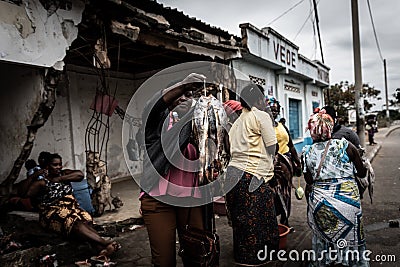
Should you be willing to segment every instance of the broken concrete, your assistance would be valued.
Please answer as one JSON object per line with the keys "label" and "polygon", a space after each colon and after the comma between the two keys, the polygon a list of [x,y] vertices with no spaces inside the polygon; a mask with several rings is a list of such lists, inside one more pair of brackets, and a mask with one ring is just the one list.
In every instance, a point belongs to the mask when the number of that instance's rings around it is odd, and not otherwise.
{"label": "broken concrete", "polygon": [[47,6],[48,10],[43,6],[39,0],[23,0],[21,4],[9,3],[4,1],[0,1],[0,36],[8,36],[8,38],[0,38],[0,55],[1,59],[10,62],[26,64],[44,67],[54,67],[60,69],[64,66],[58,62],[63,60],[70,45],[77,38],[78,30],[77,26],[80,22],[85,5],[83,1],[77,0],[69,1],[71,6]]}

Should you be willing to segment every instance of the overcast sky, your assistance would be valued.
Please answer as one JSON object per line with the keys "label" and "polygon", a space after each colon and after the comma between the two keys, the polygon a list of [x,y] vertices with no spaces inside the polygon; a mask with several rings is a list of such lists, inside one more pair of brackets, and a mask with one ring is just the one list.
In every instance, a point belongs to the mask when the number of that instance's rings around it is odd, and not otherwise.
{"label": "overcast sky", "polygon": [[[283,1],[269,0],[248,0],[242,1],[208,0],[197,1],[189,0],[156,0],[166,6],[176,8],[187,15],[195,17],[207,23],[225,30],[237,36],[241,36],[239,24],[248,22],[260,29],[267,26],[271,27],[288,39],[299,46],[299,53],[310,59],[316,59],[322,61],[317,37],[313,30],[311,17],[307,20],[312,7],[312,0],[303,0],[299,5],[271,24],[272,21],[297,4],[301,0],[287,0]],[[344,80],[354,84],[351,9],[351,0],[317,0],[323,52],[325,63],[330,69],[330,83],[334,84]],[[396,88],[400,88],[400,0],[369,0],[382,56],[387,61],[387,68],[389,99]],[[381,97],[385,99],[383,63],[379,55],[368,10],[367,0],[359,0],[359,13],[362,71],[363,82],[368,83],[381,91]],[[375,108],[381,110],[383,102],[378,102]]]}

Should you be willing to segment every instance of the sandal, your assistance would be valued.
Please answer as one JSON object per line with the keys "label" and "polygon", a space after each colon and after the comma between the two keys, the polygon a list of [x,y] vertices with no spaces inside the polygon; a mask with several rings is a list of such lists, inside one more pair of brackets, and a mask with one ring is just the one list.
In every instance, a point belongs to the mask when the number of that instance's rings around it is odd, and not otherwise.
{"label": "sandal", "polygon": [[83,261],[79,261],[75,262],[75,266],[76,265],[79,267],[90,267],[93,265],[87,260]]}
{"label": "sandal", "polygon": [[93,262],[101,263],[104,264],[110,262],[110,260],[106,255],[102,254],[98,255],[100,256],[94,256],[90,258]]}
{"label": "sandal", "polygon": [[115,262],[108,261],[110,262],[105,262],[103,266],[115,266],[118,264]]}

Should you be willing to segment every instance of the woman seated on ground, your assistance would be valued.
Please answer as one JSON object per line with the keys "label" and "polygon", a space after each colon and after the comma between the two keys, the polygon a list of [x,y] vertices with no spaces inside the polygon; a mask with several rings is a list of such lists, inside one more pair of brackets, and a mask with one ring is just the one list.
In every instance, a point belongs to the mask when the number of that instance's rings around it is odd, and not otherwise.
{"label": "woman seated on ground", "polygon": [[[363,178],[366,174],[366,168],[364,167],[356,147],[345,139],[331,139],[334,122],[332,118],[323,110],[311,116],[307,125],[314,143],[304,147],[302,158],[304,165],[303,173],[307,183],[313,186],[308,201],[308,222],[313,234],[312,239],[312,248],[319,259],[312,262],[311,266],[327,266],[331,264],[340,264],[346,266],[369,266],[368,261],[361,256],[366,249],[365,240],[362,224],[362,213],[360,197],[355,175]],[[353,256],[359,254],[359,258]]]}
{"label": "woman seated on ground", "polygon": [[68,169],[62,170],[62,159],[60,155],[56,154],[50,154],[48,164],[48,173],[44,178],[33,183],[28,191],[27,196],[36,200],[39,208],[39,222],[43,228],[59,233],[67,237],[76,238],[89,242],[93,247],[99,251],[98,259],[108,260],[109,256],[118,250],[120,246],[117,242],[103,239],[92,226],[92,218],[89,213],[80,208],[72,193],[72,188],[70,182],[78,182],[82,180],[84,176],[82,172],[78,170],[70,170]]}

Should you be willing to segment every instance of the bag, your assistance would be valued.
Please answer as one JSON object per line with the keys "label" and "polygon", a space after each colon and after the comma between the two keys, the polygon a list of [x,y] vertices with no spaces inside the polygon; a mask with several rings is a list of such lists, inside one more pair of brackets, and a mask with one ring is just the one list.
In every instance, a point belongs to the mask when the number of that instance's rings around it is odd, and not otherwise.
{"label": "bag", "polygon": [[136,140],[132,139],[129,139],[128,144],[127,142],[126,148],[128,155],[129,160],[134,161],[138,161],[139,159],[139,153],[137,144]]}
{"label": "bag", "polygon": [[301,185],[300,176],[298,179],[298,186],[295,191],[295,195],[296,199],[301,200],[304,196],[305,192],[302,186]]}
{"label": "bag", "polygon": [[180,242],[180,248],[177,254],[182,257],[182,261],[184,266],[197,267],[215,267],[219,266],[220,244],[219,240],[219,236],[215,233],[191,227],[187,225],[181,234],[179,238]]}
{"label": "bag", "polygon": [[133,125],[130,124],[129,127],[129,138],[126,148],[129,160],[134,161],[139,161],[140,157],[139,153],[139,149],[138,144],[133,135],[133,129],[132,131]]}

